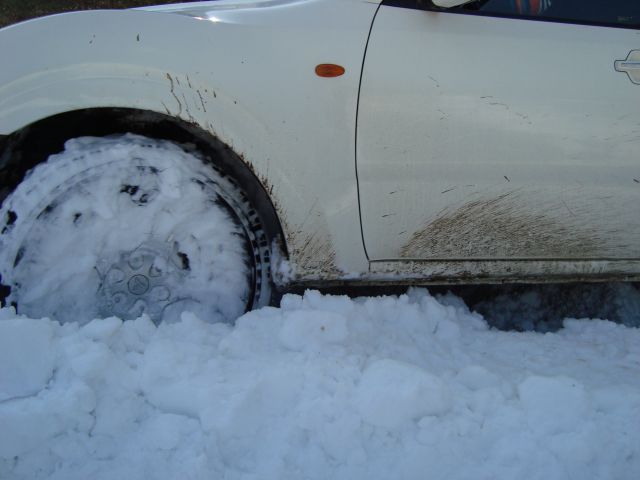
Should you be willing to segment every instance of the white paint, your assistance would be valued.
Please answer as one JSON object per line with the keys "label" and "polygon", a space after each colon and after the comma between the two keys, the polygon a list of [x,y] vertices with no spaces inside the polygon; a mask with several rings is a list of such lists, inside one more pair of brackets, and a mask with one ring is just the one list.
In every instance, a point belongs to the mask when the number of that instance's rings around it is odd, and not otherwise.
{"label": "white paint", "polygon": [[[373,2],[334,0],[282,2],[204,2],[159,8],[155,11],[94,11],[60,15],[32,21],[0,30],[0,45],[11,45],[0,54],[0,64],[12,67],[0,69],[0,134],[8,134],[30,123],[58,113],[92,107],[130,107],[174,115],[197,124],[219,137],[245,159],[270,190],[285,232],[287,248],[299,279],[342,276],[342,272],[365,272],[368,267],[360,235],[355,174],[355,143],[354,130],[359,77],[367,34],[377,5]],[[345,66],[346,75],[331,79],[318,78],[314,71],[316,65],[329,62]]]}
{"label": "white paint", "polygon": [[[637,32],[633,30],[422,11],[382,6],[375,20],[365,62],[358,127],[358,163],[364,236],[370,260],[430,260],[430,265],[420,272],[453,269],[442,261],[466,261],[469,276],[480,273],[483,262],[516,259],[546,261],[550,267],[554,260],[607,260],[640,258],[640,175],[637,152],[640,141],[640,90],[624,74],[616,72],[613,63],[638,45]],[[510,262],[504,268],[483,270],[489,276],[508,269],[525,275],[530,264]],[[395,264],[404,273],[408,268]]]}
{"label": "white paint", "polygon": [[[280,215],[290,261],[282,278],[302,284],[327,280],[392,281],[398,278],[425,280],[442,271],[450,281],[505,278],[525,280],[542,272],[570,278],[599,277],[638,278],[637,260],[640,256],[639,186],[636,162],[639,137],[638,90],[623,73],[614,71],[614,63],[638,47],[636,31],[631,30],[468,16],[382,6],[374,26],[365,67],[360,108],[358,158],[366,255],[362,244],[354,162],[357,95],[365,43],[378,2],[355,0],[239,0],[178,4],[127,11],[73,13],[31,21],[0,30],[0,45],[11,45],[0,54],[0,81],[0,134],[9,134],[34,121],[62,112],[91,107],[130,107],[174,115],[212,132],[244,158],[265,184]],[[514,224],[506,220],[491,231],[492,219],[451,231],[432,244],[409,245],[413,237],[436,219],[449,216],[471,204],[517,194],[518,204],[507,204],[507,212],[525,223],[507,234],[510,243],[494,233]],[[347,74],[335,79],[319,79],[313,72],[315,65],[328,62],[344,65]],[[556,262],[586,260],[575,268]]]}

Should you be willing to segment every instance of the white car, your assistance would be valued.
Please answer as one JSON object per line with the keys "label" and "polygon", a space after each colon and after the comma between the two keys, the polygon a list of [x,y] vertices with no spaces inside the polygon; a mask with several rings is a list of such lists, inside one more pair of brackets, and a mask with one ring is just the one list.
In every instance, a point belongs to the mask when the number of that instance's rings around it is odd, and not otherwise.
{"label": "white car", "polygon": [[0,29],[0,268],[5,300],[29,315],[49,315],[63,320],[75,311],[132,318],[146,311],[156,322],[186,308],[212,319],[231,320],[246,310],[269,303],[275,287],[302,286],[506,282],[639,280],[640,264],[640,3],[626,0],[489,0],[465,2],[461,0],[220,0],[119,11],[78,12],[39,19]]}

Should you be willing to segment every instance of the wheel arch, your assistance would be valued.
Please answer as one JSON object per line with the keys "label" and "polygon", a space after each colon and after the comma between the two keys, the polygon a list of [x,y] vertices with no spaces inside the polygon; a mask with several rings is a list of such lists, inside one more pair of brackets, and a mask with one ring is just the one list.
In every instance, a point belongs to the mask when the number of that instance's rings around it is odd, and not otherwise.
{"label": "wheel arch", "polygon": [[104,136],[128,132],[153,138],[176,142],[186,149],[198,152],[208,159],[215,159],[215,164],[238,184],[256,210],[262,222],[269,242],[277,242],[281,254],[288,258],[287,248],[280,217],[268,192],[249,164],[236,152],[211,133],[194,124],[173,116],[151,111],[116,107],[83,109],[57,114],[34,122],[7,136],[0,139],[0,206],[6,197],[22,180],[27,172],[36,165],[46,160],[49,155],[62,151],[67,139],[84,136]]}

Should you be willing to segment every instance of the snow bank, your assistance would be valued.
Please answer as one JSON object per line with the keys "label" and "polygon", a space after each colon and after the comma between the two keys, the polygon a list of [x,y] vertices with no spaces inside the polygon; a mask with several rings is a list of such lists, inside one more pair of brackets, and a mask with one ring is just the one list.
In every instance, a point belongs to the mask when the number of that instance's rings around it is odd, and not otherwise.
{"label": "snow bank", "polygon": [[207,323],[190,314],[183,314],[181,322],[156,326],[146,318],[125,322],[112,318],[82,326],[20,317],[8,308],[0,311],[0,474],[2,479],[326,479],[640,479],[640,330],[598,320],[567,320],[558,333],[522,333],[495,331],[454,296],[436,299],[423,290],[412,290],[406,296],[352,299],[309,292],[302,296],[285,296],[280,308],[267,308],[243,315],[234,326]]}

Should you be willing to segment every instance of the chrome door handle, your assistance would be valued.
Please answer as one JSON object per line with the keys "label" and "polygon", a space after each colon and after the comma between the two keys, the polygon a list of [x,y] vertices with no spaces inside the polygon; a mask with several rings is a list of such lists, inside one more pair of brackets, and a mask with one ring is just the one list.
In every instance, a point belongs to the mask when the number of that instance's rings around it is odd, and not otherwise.
{"label": "chrome door handle", "polygon": [[613,63],[616,71],[626,73],[631,81],[636,84],[640,84],[640,50],[632,50],[628,55],[625,60],[617,60]]}

